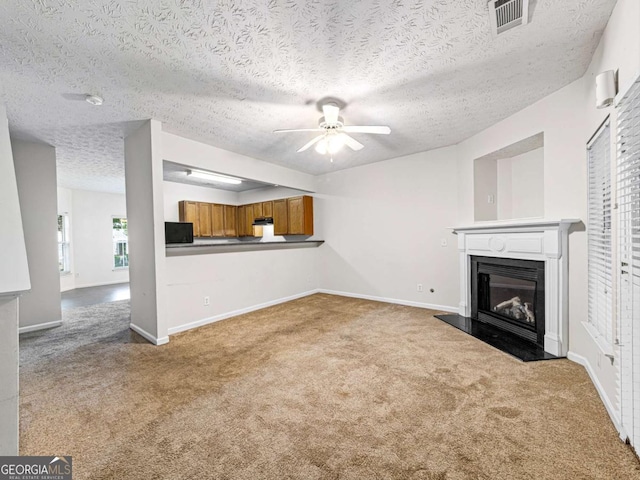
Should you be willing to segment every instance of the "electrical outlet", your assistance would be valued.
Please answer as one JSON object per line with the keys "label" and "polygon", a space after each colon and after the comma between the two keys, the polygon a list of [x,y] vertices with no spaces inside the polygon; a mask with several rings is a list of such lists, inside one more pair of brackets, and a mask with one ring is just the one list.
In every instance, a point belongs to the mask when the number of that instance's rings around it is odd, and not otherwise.
{"label": "electrical outlet", "polygon": [[209,296],[205,296],[204,299],[204,306],[209,306],[210,304],[210,298]]}
{"label": "electrical outlet", "polygon": [[447,247],[448,243],[446,239],[441,239],[441,246],[443,247]]}
{"label": "electrical outlet", "polygon": [[417,284],[417,292],[423,292],[423,285],[421,284]]}
{"label": "electrical outlet", "polygon": [[495,196],[493,194],[489,194],[487,198],[488,203],[491,204],[495,203]]}

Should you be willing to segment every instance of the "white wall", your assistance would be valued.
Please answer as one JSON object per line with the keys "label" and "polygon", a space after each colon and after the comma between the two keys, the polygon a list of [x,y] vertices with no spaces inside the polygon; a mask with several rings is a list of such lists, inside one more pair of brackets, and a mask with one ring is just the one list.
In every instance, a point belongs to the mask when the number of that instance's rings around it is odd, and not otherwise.
{"label": "white wall", "polygon": [[3,225],[0,229],[0,264],[4,266],[0,271],[0,294],[15,293],[31,289],[22,219],[13,156],[5,107],[0,104],[0,225]]}
{"label": "white wall", "polygon": [[310,193],[300,190],[283,187],[267,187],[245,191],[239,193],[239,204],[241,205],[267,201],[304,195],[308,195]]}
{"label": "white wall", "polygon": [[[289,248],[281,250],[269,250],[167,257],[166,261],[167,287],[167,308],[169,332],[173,333],[202,324],[208,321],[238,313],[262,305],[269,304],[314,291],[317,287],[317,252],[324,247],[315,248]],[[210,306],[204,306],[204,296],[210,296]]]}
{"label": "white wall", "polygon": [[126,201],[128,220],[131,306],[131,328],[155,344],[162,344],[168,342],[167,312],[165,307],[166,297],[164,223],[163,173],[162,154],[163,142],[160,122],[150,119],[145,124],[125,138],[125,167]]}
{"label": "white wall", "polygon": [[278,185],[311,192],[315,191],[315,177],[311,175],[255,159],[162,131],[162,155],[164,160],[185,164],[207,170],[271,184]]}
{"label": "white wall", "polygon": [[55,149],[47,145],[27,142],[15,141],[12,146],[25,241],[32,289],[20,299],[19,315],[21,328],[61,322],[61,311],[60,282],[57,247],[57,198]]}
{"label": "white wall", "polygon": [[19,380],[18,327],[18,299],[14,296],[0,296],[0,328],[2,332],[0,336],[0,385],[3,385],[0,389],[0,456],[18,456],[19,436],[18,424],[19,418]]}
{"label": "white wall", "polygon": [[544,148],[539,148],[514,157],[497,160],[497,220],[539,217],[544,217]]}
{"label": "white wall", "polygon": [[[319,284],[322,289],[430,305],[444,306],[455,312],[458,301],[457,240],[448,227],[457,225],[457,172],[455,146],[326,174],[318,178],[318,192],[315,197],[317,235],[327,241],[319,251]],[[423,292],[417,292],[417,283],[423,284]],[[447,246],[441,247],[441,240],[446,240]]]}
{"label": "white wall", "polygon": [[165,221],[171,222],[175,222],[179,221],[179,202],[185,200],[232,205],[237,205],[239,196],[237,192],[173,182],[163,181]]}
{"label": "white wall", "polygon": [[[497,200],[496,204],[497,212],[497,219],[501,220],[514,218],[513,211],[513,200],[512,196],[513,188],[513,175],[511,158],[504,159],[499,159],[496,161],[497,183]],[[475,219],[478,220],[477,212],[476,214]],[[477,211],[477,202],[476,204],[476,213]],[[477,167],[477,160],[476,162],[476,169]],[[477,201],[477,194],[476,196],[476,203]]]}
{"label": "white wall", "polygon": [[[615,113],[614,109],[600,110],[595,109],[594,78],[600,71],[620,68],[619,78],[621,90],[627,88],[640,70],[640,31],[637,27],[640,19],[640,3],[635,0],[619,0],[585,76],[536,103],[459,144],[458,173],[459,224],[473,223],[474,204],[473,197],[473,160],[494,151],[543,131],[545,136],[544,157],[544,216],[549,219],[572,218],[587,219],[587,194],[586,143],[606,115]],[[618,364],[612,365],[584,328],[582,323],[587,317],[587,239],[584,231],[575,231],[570,235],[569,250],[569,310],[570,330],[569,347],[571,352],[584,360],[594,377],[606,404],[617,408],[617,390]]]}
{"label": "white wall", "polygon": [[[124,195],[106,193],[81,190],[66,190],[71,193],[72,201],[71,235],[72,257],[72,268],[74,284],[74,288],[82,288],[92,286],[129,282],[129,269],[114,269],[113,261],[112,217],[117,216],[127,217],[126,199]],[[65,276],[61,276],[61,282],[66,281]]]}
{"label": "white wall", "polygon": [[488,221],[497,219],[497,202],[498,186],[497,163],[496,159],[488,158],[475,159],[473,166],[474,170],[474,187],[473,185],[475,211],[474,216],[475,221]]}
{"label": "white wall", "polygon": [[0,263],[4,268],[0,269],[0,335],[0,407],[0,456],[18,456],[18,407],[19,401],[18,392],[19,377],[18,334],[18,300],[15,295],[30,289],[30,281],[23,227],[13,157],[5,108],[0,104],[0,225]]}

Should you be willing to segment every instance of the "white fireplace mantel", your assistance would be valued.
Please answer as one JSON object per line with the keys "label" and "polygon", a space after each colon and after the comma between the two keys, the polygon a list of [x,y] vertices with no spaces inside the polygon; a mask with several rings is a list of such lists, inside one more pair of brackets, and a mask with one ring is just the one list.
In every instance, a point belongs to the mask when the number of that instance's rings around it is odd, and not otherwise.
{"label": "white fireplace mantel", "polygon": [[568,349],[568,236],[571,225],[581,221],[577,219],[547,220],[540,219],[532,219],[503,222],[490,222],[452,228],[458,236],[458,245],[460,260],[460,293],[459,314],[466,317],[471,317],[471,279],[470,256],[478,256],[545,261],[545,325],[544,348],[546,352],[558,356],[566,356]]}

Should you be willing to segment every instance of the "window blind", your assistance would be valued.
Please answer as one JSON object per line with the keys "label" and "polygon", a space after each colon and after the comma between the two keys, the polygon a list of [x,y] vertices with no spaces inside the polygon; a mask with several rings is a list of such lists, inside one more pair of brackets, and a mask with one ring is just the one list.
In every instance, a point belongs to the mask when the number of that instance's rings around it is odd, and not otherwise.
{"label": "window blind", "polygon": [[611,134],[608,120],[596,133],[587,148],[588,154],[588,304],[588,320],[607,345],[612,345],[613,341],[613,304],[611,220],[612,209],[611,178]]}
{"label": "window blind", "polygon": [[640,79],[638,79],[624,96],[618,105],[617,147],[618,151],[617,176],[617,199],[619,211],[619,285],[618,315],[621,346],[620,350],[621,388],[621,415],[623,427],[629,436],[630,443],[640,452]]}

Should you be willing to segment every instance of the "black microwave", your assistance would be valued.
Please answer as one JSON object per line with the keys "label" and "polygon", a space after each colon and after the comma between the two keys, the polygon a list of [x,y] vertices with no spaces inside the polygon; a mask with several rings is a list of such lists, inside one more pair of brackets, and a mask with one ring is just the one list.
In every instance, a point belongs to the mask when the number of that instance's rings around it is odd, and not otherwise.
{"label": "black microwave", "polygon": [[165,222],[165,243],[170,244],[193,243],[194,239],[193,232],[193,223],[183,222]]}

